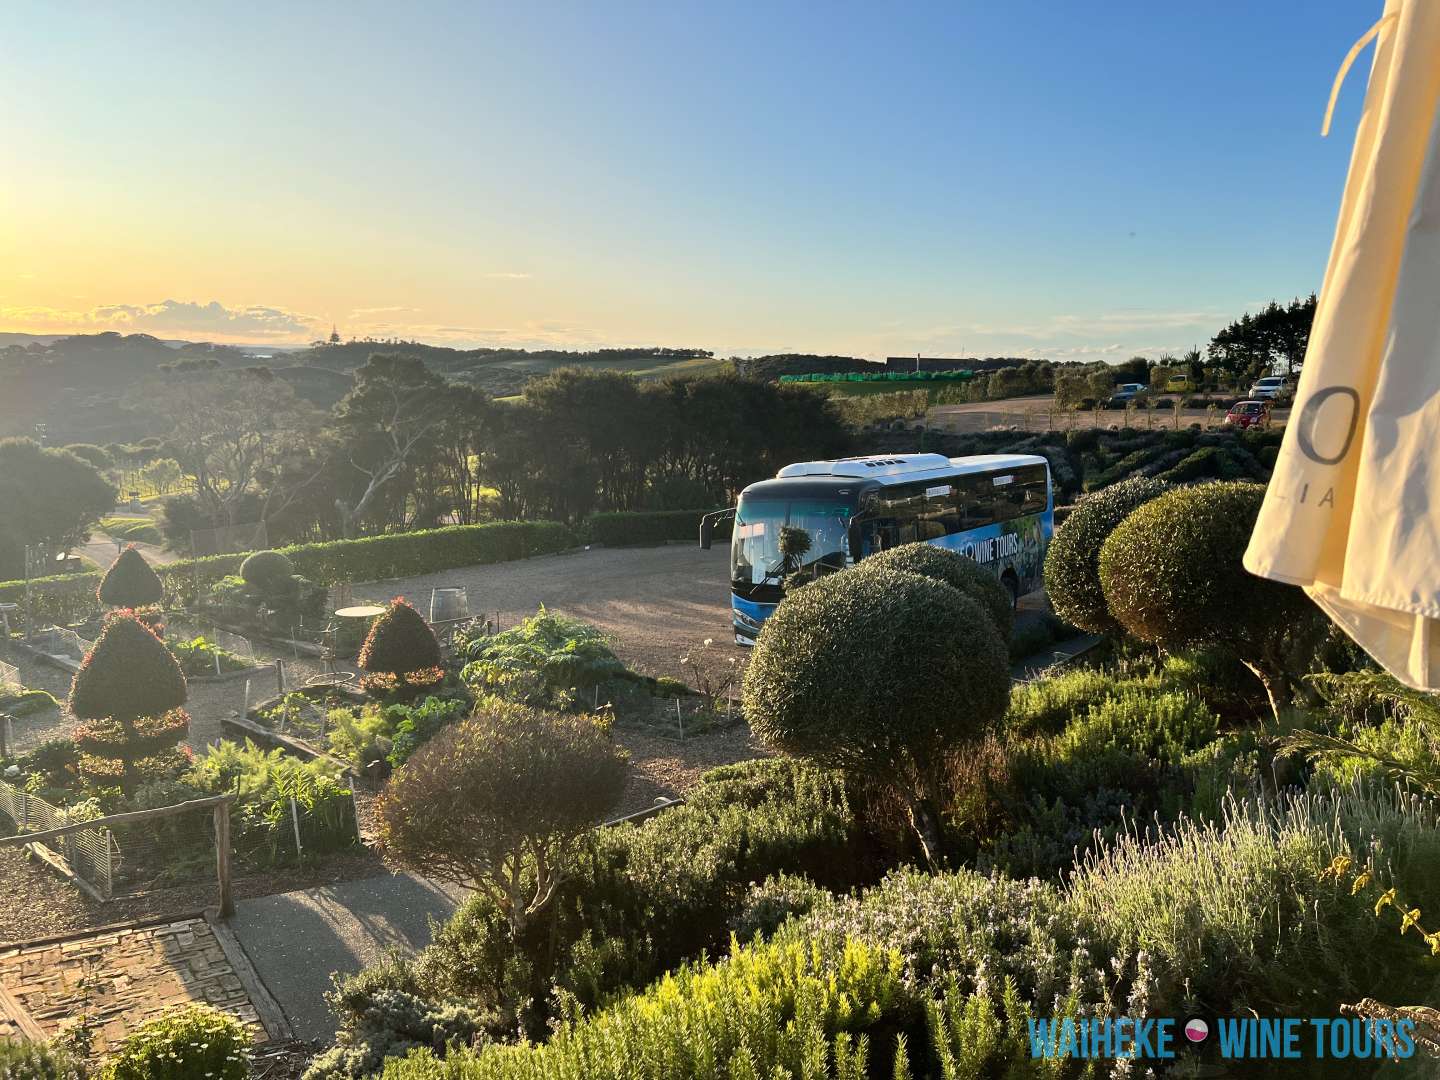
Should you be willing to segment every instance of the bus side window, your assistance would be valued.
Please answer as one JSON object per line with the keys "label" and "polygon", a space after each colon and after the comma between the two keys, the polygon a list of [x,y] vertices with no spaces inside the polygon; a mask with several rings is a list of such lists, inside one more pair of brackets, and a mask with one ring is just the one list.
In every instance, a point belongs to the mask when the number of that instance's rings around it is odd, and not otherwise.
{"label": "bus side window", "polygon": [[1043,513],[1048,507],[1047,477],[1045,468],[1026,468],[1022,473],[1024,498],[1021,512],[1027,515]]}
{"label": "bus side window", "polygon": [[994,494],[990,476],[969,476],[958,479],[955,484],[955,493],[957,498],[962,530],[979,528],[993,523],[997,520]]}

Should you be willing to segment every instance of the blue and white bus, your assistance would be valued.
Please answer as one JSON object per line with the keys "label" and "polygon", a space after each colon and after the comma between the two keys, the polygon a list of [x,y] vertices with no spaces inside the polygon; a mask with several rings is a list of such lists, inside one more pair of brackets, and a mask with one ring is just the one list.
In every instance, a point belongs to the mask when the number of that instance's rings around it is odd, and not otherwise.
{"label": "blue and white bus", "polygon": [[[781,469],[775,478],[745,487],[735,509],[708,516],[701,525],[701,545],[707,548],[715,522],[734,514],[731,550],[731,601],[736,644],[752,645],[763,622],[782,599],[784,578],[792,571],[819,574],[840,570],[873,553],[918,540],[954,550],[991,569],[1016,599],[1040,587],[1045,552],[1053,530],[1053,500],[1048,462],[1041,456],[1013,454],[951,458],[931,453],[871,456],[794,464]],[[803,528],[811,543],[799,566],[787,565],[778,545],[782,527]]]}

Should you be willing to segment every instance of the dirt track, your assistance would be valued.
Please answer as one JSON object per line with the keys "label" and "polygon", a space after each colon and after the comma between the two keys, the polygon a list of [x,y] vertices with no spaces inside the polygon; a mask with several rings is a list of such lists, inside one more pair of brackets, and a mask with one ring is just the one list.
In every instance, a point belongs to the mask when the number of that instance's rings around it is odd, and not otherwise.
{"label": "dirt track", "polygon": [[[1164,404],[1150,411],[1151,415],[1139,410],[1132,419],[1122,409],[1106,409],[1097,413],[1088,409],[1071,414],[1055,414],[1051,412],[1052,396],[1047,394],[977,403],[932,406],[925,418],[931,429],[958,434],[981,432],[997,428],[1009,428],[1038,432],[1120,426],[1129,422],[1140,428],[1169,429],[1174,425],[1173,410]],[[1218,423],[1223,419],[1224,411],[1212,418],[1207,409],[1186,408],[1181,411],[1181,425]],[[1274,407],[1271,427],[1284,427],[1290,412],[1288,407]]]}
{"label": "dirt track", "polygon": [[722,544],[706,552],[691,544],[662,547],[595,549],[574,553],[492,565],[467,567],[426,576],[355,586],[355,598],[382,602],[400,594],[428,615],[432,588],[466,587],[472,615],[491,615],[498,610],[504,628],[535,612],[540,605],[594,623],[611,636],[618,656],[646,674],[682,676],[679,658],[708,638],[715,640],[711,650],[734,649],[729,612],[728,547]]}

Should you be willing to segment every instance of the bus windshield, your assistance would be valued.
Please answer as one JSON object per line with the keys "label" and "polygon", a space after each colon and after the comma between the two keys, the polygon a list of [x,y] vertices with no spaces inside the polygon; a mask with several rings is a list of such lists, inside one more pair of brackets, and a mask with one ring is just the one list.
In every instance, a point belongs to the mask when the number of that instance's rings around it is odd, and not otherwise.
{"label": "bus windshield", "polygon": [[[818,566],[838,570],[846,566],[851,508],[835,501],[742,499],[737,509],[732,546],[731,576],[733,582],[754,585],[767,583],[780,584],[788,573]],[[785,527],[803,530],[809,542],[808,550],[787,560],[780,549],[780,532]]]}

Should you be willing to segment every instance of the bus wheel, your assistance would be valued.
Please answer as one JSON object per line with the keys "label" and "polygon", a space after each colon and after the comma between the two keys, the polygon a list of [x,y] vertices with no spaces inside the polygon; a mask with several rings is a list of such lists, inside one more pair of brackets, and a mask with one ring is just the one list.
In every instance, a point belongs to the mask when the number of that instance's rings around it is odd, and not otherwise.
{"label": "bus wheel", "polygon": [[1018,605],[1020,597],[1020,587],[1018,578],[1013,571],[1006,571],[1002,576],[1001,581],[1008,591],[1010,595],[1012,604],[1012,609],[1018,609]]}

